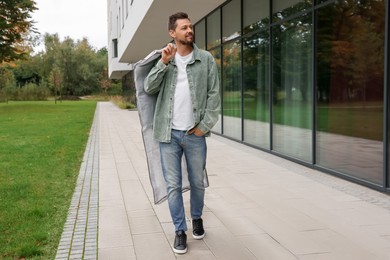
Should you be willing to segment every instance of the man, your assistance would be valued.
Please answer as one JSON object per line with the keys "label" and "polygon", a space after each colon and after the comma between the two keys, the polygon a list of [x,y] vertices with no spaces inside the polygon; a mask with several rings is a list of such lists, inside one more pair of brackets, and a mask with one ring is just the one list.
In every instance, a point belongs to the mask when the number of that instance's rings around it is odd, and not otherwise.
{"label": "man", "polygon": [[161,163],[164,177],[167,187],[169,208],[175,229],[175,239],[173,249],[175,253],[183,254],[187,252],[187,239],[186,234],[187,228],[182,193],[182,177],[181,164],[183,153],[186,161],[189,182],[191,191],[190,196],[191,214],[193,230],[193,238],[202,239],[205,235],[202,218],[204,202],[205,187],[204,183],[207,147],[205,138],[218,119],[220,103],[219,82],[217,66],[215,60],[209,52],[198,49],[193,42],[194,36],[192,23],[186,13],[179,12],[170,16],[168,26],[169,33],[175,44],[169,43],[162,51],[161,58],[151,70],[144,83],[144,91],[149,94],[158,94],[153,123],[153,136],[160,144]]}

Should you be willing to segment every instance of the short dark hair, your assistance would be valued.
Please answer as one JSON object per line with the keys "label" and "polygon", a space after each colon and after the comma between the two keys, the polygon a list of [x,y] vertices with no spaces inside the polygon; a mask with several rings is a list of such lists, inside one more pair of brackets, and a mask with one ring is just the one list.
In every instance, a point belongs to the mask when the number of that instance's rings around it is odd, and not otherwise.
{"label": "short dark hair", "polygon": [[176,21],[180,19],[186,19],[190,20],[188,14],[183,12],[180,12],[173,14],[170,16],[169,15],[168,30],[175,30],[177,26],[177,25]]}

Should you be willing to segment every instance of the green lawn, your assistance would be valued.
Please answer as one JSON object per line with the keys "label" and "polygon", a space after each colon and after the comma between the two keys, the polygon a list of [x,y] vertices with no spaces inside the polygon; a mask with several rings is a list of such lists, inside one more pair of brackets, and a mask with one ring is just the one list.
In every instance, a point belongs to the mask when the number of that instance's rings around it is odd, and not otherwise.
{"label": "green lawn", "polygon": [[55,255],[73,192],[96,106],[96,101],[66,101],[56,104],[47,101],[45,102],[20,102],[0,103],[0,259],[18,259],[24,257],[28,259],[53,259]]}

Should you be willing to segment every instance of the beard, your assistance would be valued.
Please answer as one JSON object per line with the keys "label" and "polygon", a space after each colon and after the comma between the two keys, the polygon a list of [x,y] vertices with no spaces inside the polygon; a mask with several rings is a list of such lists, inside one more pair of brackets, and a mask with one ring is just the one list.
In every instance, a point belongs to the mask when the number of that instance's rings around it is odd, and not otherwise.
{"label": "beard", "polygon": [[179,40],[179,42],[183,45],[188,45],[192,46],[193,42],[191,39],[191,41],[185,40]]}
{"label": "beard", "polygon": [[187,38],[183,39],[179,39],[178,41],[182,44],[184,45],[188,45],[192,46],[193,42],[193,34],[188,34],[190,35],[186,35],[186,37],[191,36],[192,36],[191,40],[187,40]]}

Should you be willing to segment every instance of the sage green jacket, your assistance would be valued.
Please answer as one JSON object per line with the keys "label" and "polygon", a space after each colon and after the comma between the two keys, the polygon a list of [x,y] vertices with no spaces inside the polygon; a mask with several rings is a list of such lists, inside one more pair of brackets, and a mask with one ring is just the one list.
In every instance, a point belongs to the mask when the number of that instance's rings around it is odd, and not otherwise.
{"label": "sage green jacket", "polygon": [[[217,66],[215,60],[209,52],[199,49],[194,43],[193,57],[186,68],[190,91],[195,125],[206,135],[210,135],[210,130],[218,122],[220,107],[220,102],[219,79]],[[146,78],[144,84],[144,89],[147,94],[158,94],[155,109],[153,123],[153,138],[160,142],[170,142],[171,138],[174,98],[177,75],[177,68],[174,59],[166,65],[159,59]]]}

